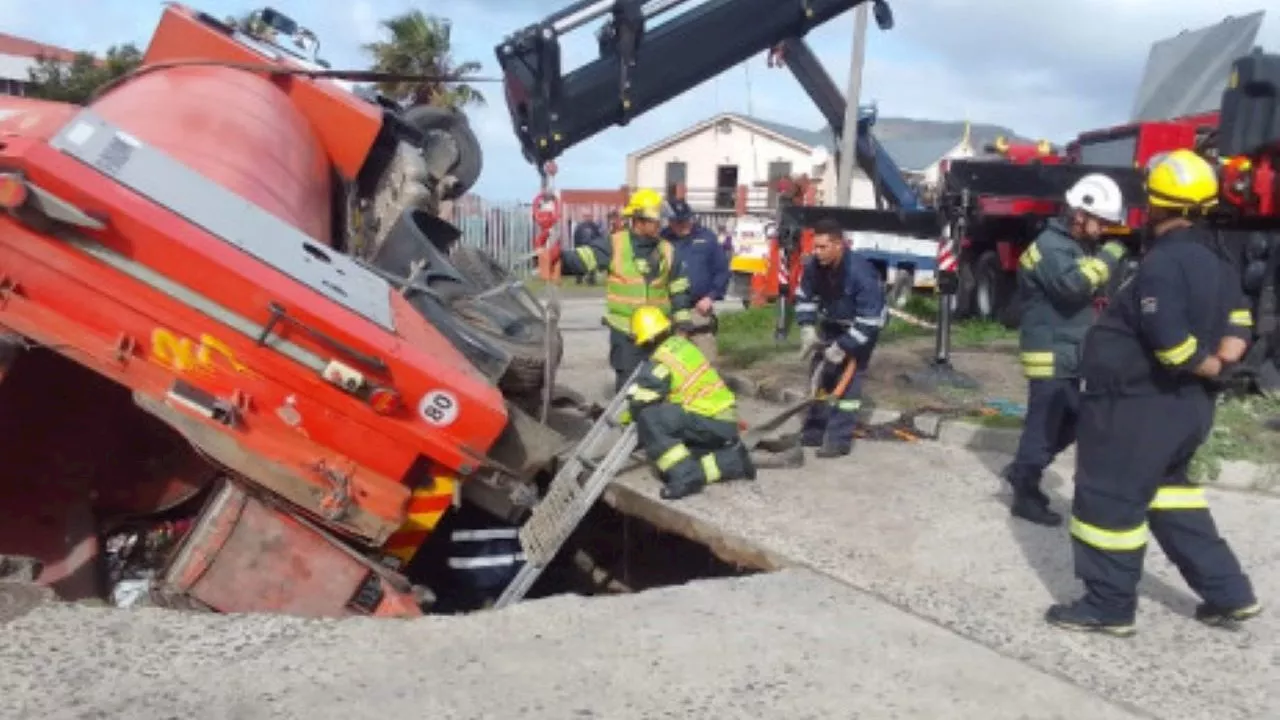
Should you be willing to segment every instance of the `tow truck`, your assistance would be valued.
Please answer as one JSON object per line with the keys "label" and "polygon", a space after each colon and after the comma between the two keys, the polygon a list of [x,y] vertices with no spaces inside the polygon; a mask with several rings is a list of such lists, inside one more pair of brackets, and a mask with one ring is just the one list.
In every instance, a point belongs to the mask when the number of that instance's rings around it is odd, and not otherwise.
{"label": "tow truck", "polygon": [[[1063,147],[1056,148],[1045,142],[1035,144],[1001,143],[985,158],[950,162],[943,172],[943,183],[952,196],[953,210],[965,214],[965,231],[961,246],[956,307],[958,316],[994,319],[1015,327],[1019,317],[1014,284],[1018,256],[1043,226],[1044,221],[1061,211],[1061,192],[1071,180],[1092,169],[1107,172],[1124,181],[1135,194],[1139,189],[1134,168],[1143,168],[1156,155],[1179,147],[1214,154],[1213,137],[1220,136],[1218,103],[1237,102],[1227,86],[1233,61],[1248,54],[1265,14],[1260,11],[1155,42],[1152,47],[1131,123],[1082,133]],[[1189,69],[1169,73],[1170,64],[1202,47],[1215,47],[1215,57],[1197,59]],[[1134,194],[1124,235],[1142,226],[1142,206]],[[1232,242],[1260,246],[1272,243],[1259,236],[1250,241],[1237,237]],[[1233,181],[1233,170],[1225,166],[1224,185]],[[1234,149],[1267,155],[1260,147]],[[1229,226],[1235,221],[1221,220]]]}

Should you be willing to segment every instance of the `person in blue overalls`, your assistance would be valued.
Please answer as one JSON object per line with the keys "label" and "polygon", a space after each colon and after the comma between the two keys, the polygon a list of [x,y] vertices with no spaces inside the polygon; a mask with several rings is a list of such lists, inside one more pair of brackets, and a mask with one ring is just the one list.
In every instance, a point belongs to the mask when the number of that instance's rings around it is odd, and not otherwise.
{"label": "person in blue overalls", "polygon": [[729,262],[715,234],[695,221],[695,214],[686,201],[677,199],[670,203],[671,213],[667,227],[661,235],[674,246],[677,259],[683,267],[690,285],[689,294],[693,306],[690,324],[685,336],[695,344],[709,362],[716,364],[718,357],[716,333],[718,325],[713,303],[724,298],[730,279]]}
{"label": "person in blue overalls", "polygon": [[1118,291],[1085,338],[1080,366],[1081,394],[1077,446],[1077,470],[1070,526],[1076,575],[1084,582],[1085,594],[1074,602],[1051,606],[1045,620],[1056,627],[1126,636],[1133,635],[1138,593],[1149,531],[1202,601],[1194,616],[1208,625],[1231,626],[1254,617],[1262,610],[1247,576],[1213,521],[1203,489],[1188,478],[1189,462],[1212,429],[1218,378],[1244,355],[1252,321],[1241,286],[1241,276],[1218,246],[1216,238],[1197,223],[1199,216],[1218,201],[1216,168],[1190,150],[1177,150],[1155,161],[1147,179],[1150,245],[1136,273]]}
{"label": "person in blue overalls", "polygon": [[1028,384],[1027,412],[1015,458],[1003,474],[1014,490],[1010,509],[1013,516],[1044,526],[1059,526],[1063,517],[1050,508],[1049,496],[1041,489],[1042,473],[1055,457],[1075,441],[1079,396],[1078,364],[1082,339],[1095,320],[1094,298],[1102,292],[1126,255],[1125,247],[1115,240],[1097,248],[1104,228],[1124,223],[1124,205],[1121,189],[1113,179],[1094,172],[1081,178],[1065,195],[1065,216],[1051,219],[1042,233],[1022,252],[1017,278],[1022,315],[1020,326],[1021,361]]}
{"label": "person in blue overalls", "polygon": [[[825,220],[815,224],[812,256],[806,259],[796,297],[796,321],[801,329],[801,356],[811,358],[810,373],[821,371],[819,391],[826,396],[811,406],[802,429],[801,444],[807,447],[817,447],[816,456],[822,458],[840,457],[851,453],[861,399],[862,383],[880,332],[888,318],[882,278],[872,264],[846,247],[841,227],[833,221]],[[835,394],[843,374],[851,362],[853,366],[853,376],[841,393]]]}

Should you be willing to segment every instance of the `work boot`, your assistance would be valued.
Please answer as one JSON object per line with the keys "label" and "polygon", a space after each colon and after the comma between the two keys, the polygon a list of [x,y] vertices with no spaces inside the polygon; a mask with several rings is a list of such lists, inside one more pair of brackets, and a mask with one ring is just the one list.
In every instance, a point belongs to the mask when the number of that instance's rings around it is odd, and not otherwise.
{"label": "work boot", "polygon": [[1050,527],[1056,527],[1061,525],[1063,521],[1062,516],[1050,508],[1047,498],[1041,499],[1033,494],[1021,493],[1016,493],[1011,504],[1011,515],[1026,520],[1034,524]]}
{"label": "work boot", "polygon": [[748,449],[740,440],[734,446],[742,466],[742,479],[753,481],[757,479],[757,469]]}
{"label": "work boot", "polygon": [[705,485],[704,481],[698,480],[692,480],[681,482],[669,482],[662,487],[659,494],[662,499],[667,500],[677,500],[701,492]]}
{"label": "work boot", "polygon": [[1255,602],[1242,607],[1231,609],[1225,609],[1209,603],[1204,603],[1198,606],[1195,611],[1195,618],[1206,625],[1231,629],[1241,623],[1256,617],[1261,613],[1262,607],[1260,603]]}
{"label": "work boot", "polygon": [[843,457],[849,455],[852,449],[852,442],[844,443],[826,442],[815,452],[815,457],[823,459]]}
{"label": "work boot", "polygon": [[1046,611],[1045,620],[1051,625],[1059,628],[1084,632],[1095,632],[1107,634],[1117,637],[1130,637],[1136,633],[1136,628],[1132,620],[1120,620],[1106,617],[1083,600],[1078,600],[1069,604],[1055,604]]}
{"label": "work boot", "polygon": [[1040,475],[1029,473],[1019,465],[1009,465],[1002,471],[1002,475],[1009,483],[1013,490],[1013,497],[1010,508],[1011,515],[1042,526],[1053,527],[1061,525],[1063,520],[1062,516],[1050,508],[1049,498],[1040,487]]}
{"label": "work boot", "polygon": [[793,469],[803,467],[805,459],[804,451],[800,446],[794,445],[788,448],[774,451],[767,451],[767,454],[758,454],[758,459],[754,460],[755,466],[759,468],[774,469]]}

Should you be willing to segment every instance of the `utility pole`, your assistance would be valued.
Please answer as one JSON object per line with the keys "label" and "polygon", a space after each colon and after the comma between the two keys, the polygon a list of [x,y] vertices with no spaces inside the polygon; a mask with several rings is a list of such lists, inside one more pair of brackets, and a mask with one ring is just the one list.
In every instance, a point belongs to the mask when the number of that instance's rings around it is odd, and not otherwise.
{"label": "utility pole", "polygon": [[855,25],[848,82],[846,94],[846,108],[842,135],[839,139],[839,166],[837,170],[837,188],[834,205],[853,206],[852,183],[855,161],[857,126],[859,118],[860,93],[865,55],[865,47],[870,1],[865,0],[855,9]]}

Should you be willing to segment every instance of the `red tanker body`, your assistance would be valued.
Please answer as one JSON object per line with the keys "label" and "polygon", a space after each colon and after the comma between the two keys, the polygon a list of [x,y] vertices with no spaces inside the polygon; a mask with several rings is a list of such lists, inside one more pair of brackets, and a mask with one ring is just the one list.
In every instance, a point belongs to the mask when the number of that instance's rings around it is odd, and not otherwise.
{"label": "red tanker body", "polygon": [[[464,120],[420,107],[403,114],[348,92],[330,80],[305,77],[313,66],[276,45],[254,40],[201,13],[170,5],[140,68],[84,107],[0,98],[0,351],[0,424],[11,475],[0,487],[0,556],[29,556],[43,567],[38,579],[70,599],[114,592],[142,572],[157,603],[222,611],[274,611],[311,615],[418,614],[432,593],[402,571],[450,507],[473,498],[467,479],[482,476],[499,487],[530,484],[547,468],[564,438],[532,421],[520,408],[541,391],[542,366],[531,363],[530,344],[542,358],[545,326],[492,286],[505,279],[465,272],[475,252],[451,250],[458,231],[436,215],[445,202],[465,192],[480,164]],[[164,551],[145,562],[120,549],[122,538]],[[515,511],[482,492],[481,507],[499,515]]]}
{"label": "red tanker body", "polygon": [[145,73],[111,91],[90,106],[98,114],[126,132],[304,232],[319,243],[331,243],[331,172],[328,157],[304,116],[275,82],[266,77],[230,68],[214,66],[172,67]]}

